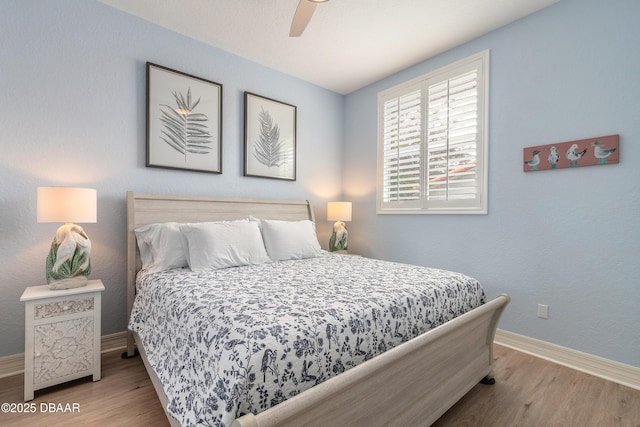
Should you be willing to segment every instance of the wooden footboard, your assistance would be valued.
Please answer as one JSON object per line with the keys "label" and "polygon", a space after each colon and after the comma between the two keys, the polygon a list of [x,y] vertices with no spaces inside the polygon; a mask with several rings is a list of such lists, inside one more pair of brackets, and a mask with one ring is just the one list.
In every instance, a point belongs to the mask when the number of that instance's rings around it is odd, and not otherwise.
{"label": "wooden footboard", "polygon": [[510,299],[508,295],[503,294],[490,302],[443,325],[316,386],[257,415],[249,414],[235,420],[232,427],[265,427],[349,425],[386,426],[430,425],[435,421],[483,378],[491,373],[493,366],[492,346],[495,332],[499,318]]}

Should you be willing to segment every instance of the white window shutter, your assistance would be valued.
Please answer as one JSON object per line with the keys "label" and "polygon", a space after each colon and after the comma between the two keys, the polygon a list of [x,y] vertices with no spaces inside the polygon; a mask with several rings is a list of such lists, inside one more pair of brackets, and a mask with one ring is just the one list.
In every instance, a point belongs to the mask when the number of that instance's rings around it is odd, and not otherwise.
{"label": "white window shutter", "polygon": [[421,155],[422,121],[421,91],[418,89],[396,96],[384,101],[383,114],[383,126],[384,130],[383,143],[384,147],[383,160],[384,177],[383,190],[385,202],[400,202],[421,199]]}
{"label": "white window shutter", "polygon": [[475,199],[477,195],[476,168],[477,163],[478,97],[478,72],[473,71],[439,82],[428,87],[428,111],[427,115],[428,127],[426,143],[426,199],[432,200]]}
{"label": "white window shutter", "polygon": [[487,131],[487,98],[489,53],[486,51],[380,93],[378,97],[378,168],[377,213],[487,213],[487,154],[488,150]]}

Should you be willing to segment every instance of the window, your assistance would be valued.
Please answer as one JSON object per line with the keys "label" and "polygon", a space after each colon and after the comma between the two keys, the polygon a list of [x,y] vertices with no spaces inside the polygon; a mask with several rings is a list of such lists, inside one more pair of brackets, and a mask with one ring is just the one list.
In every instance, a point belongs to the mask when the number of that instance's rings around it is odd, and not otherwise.
{"label": "window", "polygon": [[486,51],[380,93],[378,97],[378,168],[377,213],[457,213],[482,214],[487,212],[487,100],[489,53]]}

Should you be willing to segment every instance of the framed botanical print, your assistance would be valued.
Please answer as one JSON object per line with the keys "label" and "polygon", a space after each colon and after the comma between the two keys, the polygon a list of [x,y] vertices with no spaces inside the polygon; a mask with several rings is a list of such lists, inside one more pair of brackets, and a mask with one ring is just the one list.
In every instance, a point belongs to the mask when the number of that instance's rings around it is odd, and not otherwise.
{"label": "framed botanical print", "polygon": [[222,84],[207,80],[147,62],[147,153],[146,166],[215,173],[222,173]]}
{"label": "framed botanical print", "polygon": [[289,180],[296,180],[296,106],[288,104],[245,91],[245,153],[244,176],[250,176]]}

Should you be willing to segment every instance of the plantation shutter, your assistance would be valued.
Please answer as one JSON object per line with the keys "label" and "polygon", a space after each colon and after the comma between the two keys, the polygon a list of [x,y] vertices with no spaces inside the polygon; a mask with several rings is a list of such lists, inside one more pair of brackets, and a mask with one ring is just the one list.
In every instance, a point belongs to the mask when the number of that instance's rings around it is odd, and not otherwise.
{"label": "plantation shutter", "polygon": [[378,94],[378,168],[377,213],[464,213],[487,214],[487,101],[488,69],[489,55],[486,51]]}
{"label": "plantation shutter", "polygon": [[428,110],[427,114],[428,128],[426,142],[426,172],[425,183],[427,200],[437,200],[474,199],[477,195],[477,143],[478,121],[478,71],[472,71],[428,86]]}
{"label": "plantation shutter", "polygon": [[409,89],[406,93],[386,99],[383,105],[383,171],[384,176],[383,193],[384,202],[403,202],[421,199],[421,155],[422,121],[421,89]]}

